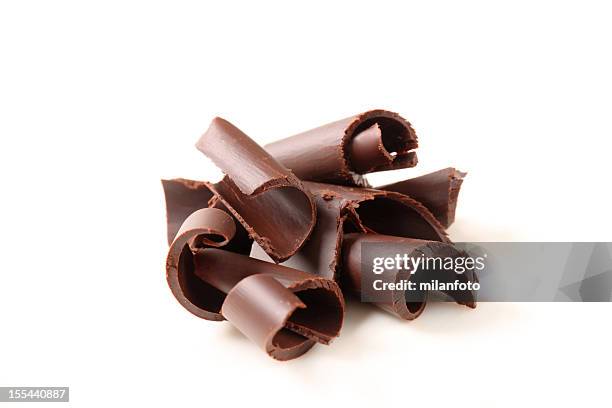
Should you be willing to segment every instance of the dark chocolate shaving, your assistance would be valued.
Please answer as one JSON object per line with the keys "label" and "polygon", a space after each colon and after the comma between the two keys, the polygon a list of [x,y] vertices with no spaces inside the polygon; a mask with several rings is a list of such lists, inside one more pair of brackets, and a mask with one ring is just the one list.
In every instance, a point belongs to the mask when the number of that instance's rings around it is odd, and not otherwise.
{"label": "dark chocolate shaving", "polygon": [[[162,184],[165,196],[167,219],[167,229],[168,243],[171,244],[180,227],[188,216],[200,209],[209,207],[218,209],[229,212],[220,200],[215,196],[209,187],[209,183],[198,181],[179,178],[177,179],[162,180]],[[247,231],[240,224],[236,223],[236,228],[234,237],[223,249],[238,253],[249,254],[253,240],[249,238]]]}
{"label": "dark chocolate shaving", "polygon": [[168,244],[171,244],[179,229],[187,217],[194,212],[199,209],[208,207],[209,200],[213,197],[213,194],[204,182],[189,180],[180,178],[178,179],[162,180],[162,184],[165,196],[167,220],[167,234]]}
{"label": "dark chocolate shaving", "polygon": [[[368,188],[363,175],[373,172],[412,167],[417,164],[417,137],[410,124],[398,114],[382,110],[372,110],[267,145],[265,150],[232,124],[216,117],[195,146],[224,171],[225,177],[216,184],[182,179],[162,180],[166,200],[169,250],[166,264],[168,285],[180,304],[195,315],[208,320],[227,320],[275,359],[286,360],[300,356],[317,343],[328,344],[339,334],[343,321],[345,304],[340,288],[359,296],[370,286],[362,278],[362,265],[371,263],[361,245],[383,243],[376,256],[395,255],[400,248],[411,256],[458,258],[466,255],[451,244],[444,229],[453,222],[458,194],[465,173],[451,168],[377,189]],[[467,291],[446,292],[387,290],[375,304],[402,319],[413,320],[421,314],[427,301],[439,295],[473,308],[476,304],[475,292]],[[426,282],[427,274],[391,269],[385,272],[391,281]],[[458,279],[468,282],[478,281],[473,269],[459,277],[452,271],[436,271],[438,279],[454,282]]]}
{"label": "dark chocolate shaving", "polygon": [[[195,275],[228,295],[222,307],[222,315],[234,324],[240,330],[276,358],[285,360],[287,351],[282,348],[283,339],[295,338],[296,334],[319,343],[328,344],[338,335],[342,325],[344,310],[344,300],[339,288],[333,281],[294,269],[216,249],[206,249],[198,252],[195,257]],[[283,331],[293,331],[292,337]],[[261,277],[253,280],[252,275]],[[230,315],[226,311],[232,311]]]}
{"label": "dark chocolate shaving", "polygon": [[240,130],[223,119],[215,118],[208,129],[196,144],[197,148],[205,154],[227,174],[221,182],[214,184],[207,184],[209,188],[244,227],[248,233],[276,263],[286,260],[302,246],[312,232],[316,218],[316,208],[313,198],[304,188],[301,181]]}
{"label": "dark chocolate shaving", "polygon": [[[367,232],[445,242],[449,241],[444,229],[430,212],[418,202],[402,194],[379,190],[306,182],[305,184],[314,196],[317,204],[318,220],[310,239],[293,257],[283,263],[284,265],[334,280],[339,281],[339,266],[342,238],[345,232]],[[270,259],[260,247],[253,245],[250,256],[270,261]]]}
{"label": "dark chocolate shaving", "polygon": [[419,201],[429,209],[446,229],[454,222],[458,196],[463,180],[467,173],[463,172],[451,167],[428,174],[377,188],[384,190],[397,192],[408,195],[414,199]]}
{"label": "dark chocolate shaving", "polygon": [[306,305],[295,295],[273,278],[268,275],[255,275],[246,278],[239,282],[228,294],[222,309],[224,316],[240,329],[239,330],[271,356],[279,360],[288,360],[300,356],[311,348],[315,342],[285,328],[288,320],[296,311],[305,309]]}
{"label": "dark chocolate shaving", "polygon": [[[376,253],[377,257],[396,256],[398,246],[403,247],[403,252],[412,257],[432,257],[450,258],[467,257],[466,253],[457,249],[450,243],[431,241],[374,234],[357,234],[353,233],[346,235],[343,241],[343,275],[342,288],[358,296],[362,295],[362,269],[363,265],[372,265],[372,259],[365,259],[362,250],[362,244],[382,243],[389,246],[383,247]],[[377,293],[384,298],[374,303],[379,307],[403,319],[412,320],[418,317],[424,310],[430,292],[394,290],[388,290]],[[436,270],[432,272],[439,281],[452,282],[457,279],[463,282],[477,282],[477,277],[473,270],[468,271],[463,274],[457,274],[453,271]],[[470,291],[456,291],[454,292],[446,292],[445,295],[451,297],[458,303],[472,308],[476,308],[476,294]],[[426,279],[428,276],[421,272],[411,275],[409,271],[399,269],[390,271],[392,275],[388,281],[395,282],[405,280]]]}
{"label": "dark chocolate shaving", "polygon": [[176,299],[189,311],[199,317],[210,320],[224,320],[220,313],[225,294],[195,275],[194,252],[203,247],[221,247],[227,244],[234,236],[236,229],[234,221],[230,215],[220,209],[210,208],[204,208],[196,211],[187,217],[179,229],[170,246],[166,262],[166,277],[170,288]]}
{"label": "dark chocolate shaving", "polygon": [[311,192],[316,195],[326,194],[336,197],[342,202],[342,208],[346,211],[349,218],[361,229],[368,232],[403,237],[408,237],[440,241],[449,241],[444,229],[428,209],[419,202],[405,195],[394,192],[368,188],[348,187],[310,182],[305,184]]}
{"label": "dark chocolate shaving", "polygon": [[351,185],[368,185],[361,175],[372,172],[412,167],[417,163],[416,153],[412,151],[418,147],[417,137],[409,122],[395,113],[382,110],[372,110],[298,134],[264,146],[267,151],[286,167],[292,170],[295,175],[304,180]]}
{"label": "dark chocolate shaving", "polygon": [[234,235],[236,226],[231,216],[218,208],[207,208],[198,210],[186,218],[170,247],[167,262],[167,279],[173,294],[185,308],[197,316],[210,320],[228,320],[275,358],[284,360],[297,357],[305,352],[316,342],[328,344],[339,335],[344,313],[344,300],[337,284],[333,281],[297,270],[251,258],[245,255],[215,248],[229,245]]}

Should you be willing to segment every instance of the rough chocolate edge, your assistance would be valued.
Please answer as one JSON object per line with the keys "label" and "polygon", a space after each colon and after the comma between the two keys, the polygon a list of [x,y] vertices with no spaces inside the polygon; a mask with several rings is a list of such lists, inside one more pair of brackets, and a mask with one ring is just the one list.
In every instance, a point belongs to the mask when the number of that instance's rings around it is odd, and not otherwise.
{"label": "rough chocolate edge", "polygon": [[409,196],[419,201],[429,209],[446,229],[454,222],[458,197],[463,180],[467,174],[451,167],[437,171],[422,176],[379,187],[381,190],[398,192]]}
{"label": "rough chocolate edge", "polygon": [[[230,123],[220,118],[215,118],[207,131],[199,140],[196,147],[215,162],[227,175],[220,183],[207,185],[223,202],[225,206],[239,221],[248,232],[270,256],[276,262],[281,262],[292,256],[306,241],[312,232],[316,221],[316,208],[313,198],[305,189],[300,180],[278,162],[244,133]],[[292,225],[278,226],[279,230],[295,232],[294,239],[275,242],[276,238],[270,231],[259,231],[252,226],[253,218],[247,215],[248,209],[243,206],[238,207],[235,203],[242,203],[247,196],[255,199],[276,188],[292,188],[301,194],[309,204],[309,214],[303,214],[303,220],[309,219],[299,229]],[[260,206],[257,217],[276,215],[268,213],[284,210],[278,207],[270,209]],[[236,165],[242,166],[247,162],[253,171],[236,170]],[[232,200],[226,195],[230,193],[236,195],[237,200]],[[286,219],[293,220],[297,217],[276,217],[276,219]],[[279,249],[286,244],[291,248]],[[229,201],[235,201],[233,206]],[[293,208],[286,211],[295,211]],[[254,206],[253,201],[249,205]]]}
{"label": "rough chocolate edge", "polygon": [[369,121],[380,124],[375,119],[391,119],[395,121],[407,131],[408,138],[402,141],[407,145],[398,152],[396,156],[392,161],[385,165],[378,166],[368,172],[368,173],[387,170],[392,170],[411,167],[417,164],[417,158],[416,154],[413,150],[418,148],[418,138],[411,124],[405,119],[397,113],[379,109],[365,112],[356,116],[355,119],[346,129],[341,148],[343,155],[345,166],[349,173],[344,176],[353,180],[353,174],[360,174],[352,170],[350,159],[347,154],[347,148],[352,138],[356,136],[357,130]]}
{"label": "rough chocolate edge", "polygon": [[[386,121],[390,120],[405,131],[406,137],[402,142],[405,146],[398,150],[395,158],[390,163],[375,167],[372,171],[379,171],[410,167],[417,164],[416,153],[412,151],[418,147],[417,136],[409,122],[396,113],[383,110],[371,110],[354,116],[336,121],[269,144],[265,146],[282,164],[291,169],[299,177],[304,180],[360,186],[368,186],[367,181],[357,172],[351,167],[348,148],[353,137],[376,123],[377,118]],[[329,149],[325,156],[327,163],[323,172],[319,163],[311,156],[320,156],[317,151]],[[292,145],[303,146],[302,150],[292,149]],[[310,140],[314,138],[324,142],[315,144]]]}
{"label": "rough chocolate edge", "polygon": [[[398,193],[352,187],[348,187],[319,183],[305,182],[306,187],[313,193],[318,207],[319,218],[309,241],[290,259],[282,263],[282,265],[301,270],[339,282],[342,282],[341,251],[345,227],[349,226],[359,232],[378,233],[368,226],[367,220],[362,220],[359,213],[359,206],[366,202],[382,198],[399,203],[402,207],[406,207],[407,215],[418,216],[428,224],[432,235],[427,236],[443,242],[450,242],[444,229],[430,212],[422,205],[409,197]],[[258,245],[252,245],[251,256],[269,262],[273,262]],[[423,238],[417,234],[412,234],[407,228],[400,236],[406,237]],[[333,239],[329,239],[328,235],[334,234]]]}
{"label": "rough chocolate edge", "polygon": [[[284,332],[279,335],[283,338],[290,340],[292,346],[286,347],[277,341],[272,348],[272,338],[282,330],[289,330],[304,337],[303,342],[310,341],[328,344],[339,335],[343,322],[345,305],[341,290],[335,282],[297,270],[214,248],[206,248],[198,251],[196,255],[196,268],[195,275],[226,294],[221,313],[241,331],[276,358],[286,359],[297,356],[294,349],[303,350],[298,344],[299,339]],[[254,276],[265,276],[266,278],[251,279]],[[248,306],[240,306],[241,302]],[[229,315],[225,310],[231,310]],[[282,315],[282,321],[277,320]]]}

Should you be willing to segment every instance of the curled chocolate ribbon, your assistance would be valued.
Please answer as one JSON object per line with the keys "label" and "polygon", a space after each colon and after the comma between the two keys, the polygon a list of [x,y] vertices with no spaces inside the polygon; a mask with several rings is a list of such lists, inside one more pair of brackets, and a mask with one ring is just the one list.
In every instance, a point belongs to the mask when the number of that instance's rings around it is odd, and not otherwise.
{"label": "curled chocolate ribbon", "polygon": [[339,335],[344,315],[344,300],[338,285],[333,281],[301,271],[251,258],[242,254],[220,249],[231,243],[236,231],[236,226],[232,217],[224,211],[216,208],[205,208],[196,211],[186,218],[170,246],[167,262],[167,280],[173,294],[184,307],[195,315],[208,320],[221,320],[226,319],[273,357],[280,360],[292,359],[304,353],[316,343],[328,344]]}
{"label": "curled chocolate ribbon", "polygon": [[[449,259],[464,258],[468,255],[447,242],[440,242],[375,234],[350,233],[344,237],[342,254],[343,262],[343,288],[348,291],[360,297],[364,291],[371,289],[361,286],[364,282],[362,268],[372,265],[371,253],[366,254],[363,248],[364,244],[377,244],[376,257],[395,256],[399,253],[415,258],[419,257]],[[403,319],[412,320],[418,317],[423,311],[432,292],[420,290],[408,291],[400,289],[377,291],[375,305]],[[447,283],[457,280],[463,283],[472,282],[478,282],[477,277],[473,270],[469,270],[461,274],[457,274],[453,271],[440,269],[433,271],[418,271],[414,274],[407,270],[394,268],[387,272],[386,280],[396,284],[401,281],[411,281],[417,284],[434,276],[438,281]],[[444,291],[443,294],[451,298],[459,304],[472,308],[476,308],[476,294],[469,290]]]}
{"label": "curled chocolate ribbon", "polygon": [[417,137],[410,123],[396,113],[383,110],[372,110],[325,125],[266,145],[265,149],[282,164],[293,171],[295,175],[304,180],[350,185],[367,185],[362,175],[366,173],[412,167],[417,164],[417,157],[414,151],[418,146]]}
{"label": "curled chocolate ribbon", "polygon": [[[341,280],[340,267],[341,261],[340,254],[344,234],[352,232],[371,233],[414,238],[444,242],[449,242],[446,232],[430,211],[414,199],[399,193],[366,188],[350,187],[319,183],[306,182],[305,184],[316,199],[318,217],[317,224],[309,241],[291,258],[282,264],[338,281]],[[270,261],[263,250],[254,244],[251,250],[251,256]]]}
{"label": "curled chocolate ribbon", "polygon": [[409,196],[420,202],[427,207],[446,229],[454,222],[459,192],[464,178],[468,174],[451,167],[438,171],[384,186],[378,188],[382,190],[398,192]]}
{"label": "curled chocolate ribbon", "polygon": [[232,124],[220,118],[215,118],[195,146],[206,155],[225,172],[226,176],[221,182],[207,185],[210,189],[268,255],[277,262],[281,262],[292,256],[306,241],[311,233],[316,221],[316,207],[313,199],[300,180],[245,134]]}

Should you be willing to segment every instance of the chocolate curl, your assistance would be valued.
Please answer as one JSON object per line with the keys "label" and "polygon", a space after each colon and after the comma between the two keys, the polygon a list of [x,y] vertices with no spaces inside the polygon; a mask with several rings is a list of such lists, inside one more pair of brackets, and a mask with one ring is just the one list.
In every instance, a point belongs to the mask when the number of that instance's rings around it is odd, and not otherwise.
{"label": "chocolate curl", "polygon": [[229,292],[222,308],[223,315],[237,327],[241,332],[258,345],[272,357],[281,360],[288,360],[299,356],[307,351],[316,343],[312,340],[304,341],[303,337],[285,329],[289,317],[298,309],[305,309],[306,305],[296,296],[273,278],[267,275],[254,275],[244,279]]}
{"label": "chocolate curl", "polygon": [[[450,242],[444,229],[435,218],[423,205],[409,197],[398,193],[373,189],[348,187],[319,183],[306,182],[305,184],[314,196],[317,204],[318,221],[310,239],[293,257],[286,261],[283,265],[339,281],[340,254],[344,232],[367,232],[445,242]],[[263,250],[254,244],[250,255],[256,258],[271,261]]]}
{"label": "chocolate curl", "polygon": [[187,217],[198,209],[206,208],[210,199],[213,198],[213,194],[204,182],[189,180],[180,178],[178,179],[162,180],[162,185],[164,192],[166,205],[167,223],[167,234],[168,244],[171,244],[179,229]]}
{"label": "chocolate curl", "polygon": [[227,244],[234,236],[236,229],[235,224],[231,216],[219,209],[211,208],[204,208],[196,211],[187,217],[179,229],[170,246],[166,263],[166,278],[172,293],[182,306],[195,315],[208,320],[224,320],[220,313],[222,303],[225,297],[224,293],[197,277],[194,273],[194,256],[193,252],[202,247],[221,247]]}
{"label": "chocolate curl", "polygon": [[[317,223],[309,240],[293,257],[281,264],[290,267],[330,279],[336,279],[336,273],[338,257],[341,247],[343,225],[344,225],[346,218],[342,211],[342,202],[338,200],[326,200],[321,196],[314,194],[315,200],[317,204]],[[255,258],[261,259],[269,262],[273,262],[267,254],[255,243],[251,249],[251,256]]]}
{"label": "chocolate curl", "polygon": [[195,146],[206,155],[227,174],[220,183],[207,185],[210,189],[274,261],[281,262],[289,258],[301,247],[311,234],[316,218],[316,208],[313,198],[304,188],[301,181],[240,130],[228,122],[220,118],[215,118],[208,129]]}
{"label": "chocolate curl", "polygon": [[[377,247],[376,257],[394,257],[397,253],[397,248],[401,246],[402,252],[411,257],[431,257],[452,258],[467,257],[466,253],[455,248],[452,244],[439,242],[372,234],[365,234],[351,233],[344,237],[342,254],[343,262],[343,277],[342,284],[344,289],[361,297],[362,293],[368,289],[362,287],[362,265],[372,265],[372,259],[366,259],[362,251],[362,244],[385,244]],[[414,320],[423,312],[430,292],[394,290],[377,291],[377,298],[382,298],[375,305],[405,320]],[[423,272],[417,271],[415,275],[411,275],[410,271],[394,269],[383,273],[388,274],[383,281],[396,283],[405,280],[422,280],[427,278]],[[462,282],[477,282],[477,277],[473,270],[458,275],[453,271],[435,271],[435,277],[444,282],[452,282],[458,279]],[[457,303],[472,308],[476,308],[476,296],[474,292],[467,291],[446,292],[446,295],[454,299]]]}
{"label": "chocolate curl", "polygon": [[344,301],[341,291],[335,282],[297,270],[254,259],[247,256],[217,248],[230,246],[236,230],[233,218],[222,210],[215,208],[204,208],[192,213],[184,222],[170,247],[167,262],[167,278],[171,291],[180,303],[193,314],[205,319],[218,321],[226,318],[273,357],[284,360],[294,358],[302,354],[316,343],[328,344],[339,335],[344,315]]}
{"label": "chocolate curl", "polygon": [[352,185],[367,185],[362,175],[371,172],[413,167],[417,164],[416,152],[411,151],[418,146],[417,137],[409,122],[396,113],[383,110],[372,110],[307,131],[267,145],[264,148],[281,163],[301,179],[321,182]]}
{"label": "chocolate curl", "polygon": [[227,294],[221,311],[223,316],[273,357],[282,360],[294,358],[302,354],[315,343],[328,344],[339,335],[344,315],[344,300],[338,285],[332,281],[297,270],[217,249],[205,249],[197,252],[195,259],[195,275]]}
{"label": "chocolate curl", "polygon": [[380,187],[380,189],[388,191],[393,191],[408,195],[424,204],[429,209],[446,229],[454,222],[457,202],[459,193],[463,180],[467,173],[463,172],[451,167],[418,177]]}
{"label": "chocolate curl", "polygon": [[444,229],[428,209],[419,202],[405,195],[394,192],[368,188],[349,187],[309,182],[307,186],[310,191],[329,200],[340,200],[342,208],[358,228],[364,231],[402,237],[409,237],[447,242],[448,238]]}
{"label": "chocolate curl", "polygon": [[[162,184],[164,192],[166,205],[167,227],[168,242],[171,244],[180,227],[188,216],[200,209],[209,207],[219,209],[229,213],[227,209],[213,193],[209,187],[209,183],[198,181],[180,178],[176,179],[162,180]],[[244,229],[240,223],[236,222],[236,227],[234,237],[223,249],[239,253],[248,254],[250,250],[253,240],[249,238],[247,231]]]}

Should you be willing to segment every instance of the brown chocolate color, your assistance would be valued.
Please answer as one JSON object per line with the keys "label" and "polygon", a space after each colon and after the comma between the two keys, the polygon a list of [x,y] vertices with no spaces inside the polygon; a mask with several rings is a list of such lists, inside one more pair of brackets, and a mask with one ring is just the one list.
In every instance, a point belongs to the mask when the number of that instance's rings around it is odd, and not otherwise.
{"label": "brown chocolate color", "polygon": [[366,185],[365,180],[360,176],[366,173],[387,170],[414,167],[417,162],[416,153],[412,150],[418,147],[417,137],[409,122],[396,113],[383,110],[372,110],[307,131],[267,145],[264,148],[281,163],[301,179],[305,180],[350,185]]}
{"label": "brown chocolate color", "polygon": [[180,227],[188,216],[199,209],[208,207],[209,201],[213,196],[213,194],[204,182],[189,180],[180,178],[176,179],[162,180],[162,185],[165,196],[167,220],[167,234],[168,244],[171,244]]}
{"label": "brown chocolate color", "polygon": [[315,224],[316,216],[316,208],[313,198],[305,189],[302,182],[245,134],[230,123],[220,118],[215,118],[195,146],[206,155],[227,174],[220,183],[208,184],[209,188],[273,260],[280,262],[289,258],[301,247],[310,235]]}
{"label": "brown chocolate color", "polygon": [[245,255],[216,248],[229,245],[237,229],[234,220],[228,213],[216,208],[204,208],[196,211],[186,218],[170,246],[167,262],[167,280],[173,294],[184,307],[197,316],[210,320],[228,320],[276,359],[285,360],[297,357],[305,352],[316,343],[328,344],[339,335],[344,313],[344,300],[338,285],[333,281],[297,270],[251,258]]}
{"label": "brown chocolate color", "polygon": [[377,188],[384,190],[397,192],[408,195],[414,199],[419,201],[429,209],[446,229],[454,222],[458,196],[463,180],[467,173],[463,172],[451,167],[428,174]]}
{"label": "brown chocolate color", "polygon": [[[448,238],[444,229],[435,218],[423,205],[409,197],[398,193],[373,189],[350,187],[319,183],[305,182],[306,187],[314,194],[317,205],[318,221],[310,239],[293,257],[283,263],[284,265],[334,280],[340,281],[339,264],[343,236],[345,232],[368,232],[438,241],[449,242]],[[270,261],[270,259],[260,247],[253,245],[250,256]]]}
{"label": "brown chocolate color", "polygon": [[[275,359],[286,360],[300,356],[317,343],[328,344],[339,335],[344,315],[344,299],[337,282],[348,292],[359,295],[361,291],[362,243],[380,242],[403,246],[407,252],[429,255],[460,256],[447,237],[445,229],[453,221],[458,193],[464,174],[452,168],[377,189],[363,188],[368,183],[362,176],[367,173],[416,166],[417,137],[410,124],[396,113],[380,110],[373,110],[323,126],[268,145],[265,150],[232,124],[217,117],[195,145],[227,174],[216,184],[183,179],[162,180],[167,208],[169,252],[166,263],[168,285],[180,304],[195,315],[208,320],[227,320]],[[404,319],[412,320],[422,313],[430,293],[417,294],[416,300],[399,291],[391,291],[376,305]],[[457,302],[472,307],[476,306],[474,293],[462,293]],[[404,279],[407,272],[394,271],[393,280]],[[475,275],[466,275],[465,279],[478,279]]]}
{"label": "brown chocolate color", "polygon": [[[179,229],[187,217],[197,210],[208,207],[220,209],[229,213],[227,209],[219,199],[215,196],[209,187],[209,183],[198,181],[180,178],[176,179],[162,180],[162,184],[165,196],[167,223],[167,231],[168,243],[171,244]],[[250,250],[253,240],[249,238],[247,231],[236,220],[236,227],[234,237],[229,243],[224,246],[224,249],[239,253],[248,254]]]}
{"label": "brown chocolate color", "polygon": [[220,311],[225,294],[199,278],[195,274],[194,253],[198,248],[206,246],[215,247],[222,247],[233,239],[236,229],[233,218],[223,210],[212,208],[205,208],[196,211],[187,217],[179,229],[170,246],[166,262],[166,276],[170,289],[177,300],[189,311],[199,317],[210,320],[223,320]]}
{"label": "brown chocolate color", "polygon": [[288,360],[302,355],[313,346],[315,342],[285,328],[290,317],[299,310],[306,310],[306,305],[294,294],[269,275],[253,275],[242,280],[229,292],[222,308],[222,312],[239,330],[271,356],[279,360]]}
{"label": "brown chocolate color", "polygon": [[218,249],[205,249],[197,252],[195,256],[195,275],[227,294],[221,310],[224,317],[231,322],[241,331],[276,359],[286,360],[300,355],[316,342],[328,344],[339,335],[343,320],[344,310],[344,299],[336,282],[297,270]]}
{"label": "brown chocolate color", "polygon": [[[397,252],[397,247],[402,246],[404,253],[417,257],[422,254],[426,257],[466,257],[466,253],[457,249],[451,243],[373,234],[350,233],[344,237],[342,254],[343,274],[342,286],[344,290],[360,296],[362,292],[362,277],[361,272],[362,264],[372,265],[372,260],[362,258],[362,243],[381,243],[389,245],[388,249],[389,253],[385,253],[384,246],[381,252],[377,252],[376,256],[384,257],[389,256],[393,257]],[[403,290],[386,290],[378,294],[385,297],[375,304],[379,307],[405,320],[412,320],[418,317],[424,310],[429,293],[411,293],[409,298]],[[468,290],[454,293],[447,292],[447,295],[455,299],[458,303],[472,308],[476,308],[476,295]],[[436,277],[442,280],[451,282],[458,279],[464,282],[478,280],[473,271],[458,275],[453,272],[445,273],[438,272]],[[392,276],[387,281],[396,282],[406,279],[414,279],[418,275],[411,275],[409,271],[401,270],[384,271]]]}

